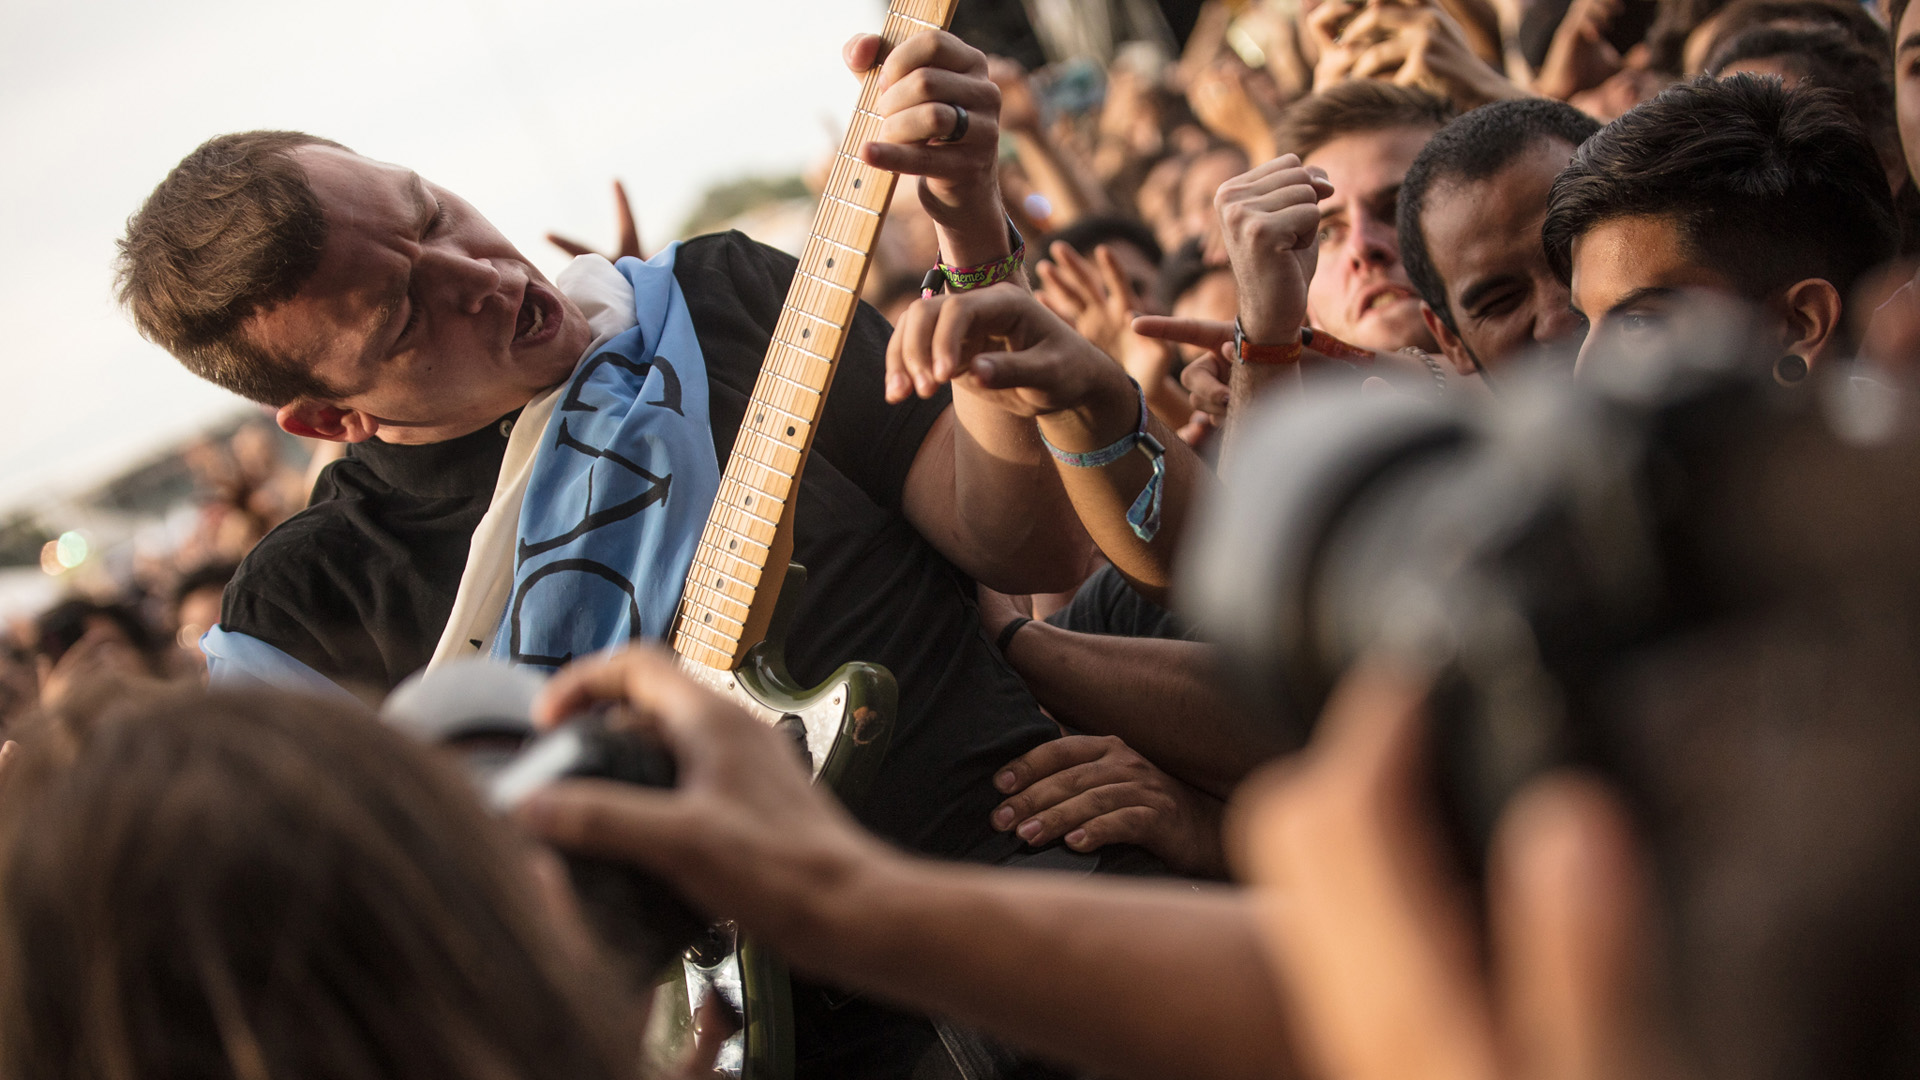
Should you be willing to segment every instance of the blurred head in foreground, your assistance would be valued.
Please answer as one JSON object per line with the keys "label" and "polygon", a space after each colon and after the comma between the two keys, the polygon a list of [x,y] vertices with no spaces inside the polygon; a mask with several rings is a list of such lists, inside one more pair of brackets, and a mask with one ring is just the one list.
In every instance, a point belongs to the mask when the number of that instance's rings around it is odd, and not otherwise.
{"label": "blurred head in foreground", "polygon": [[303,1078],[609,1078],[630,1076],[638,1040],[623,1039],[608,1003],[621,1000],[539,904],[524,852],[484,813],[464,778],[405,737],[346,707],[283,694],[191,692],[122,700],[90,720],[54,719],[18,736],[22,745],[0,788],[0,1075],[43,1078],[166,1077]]}

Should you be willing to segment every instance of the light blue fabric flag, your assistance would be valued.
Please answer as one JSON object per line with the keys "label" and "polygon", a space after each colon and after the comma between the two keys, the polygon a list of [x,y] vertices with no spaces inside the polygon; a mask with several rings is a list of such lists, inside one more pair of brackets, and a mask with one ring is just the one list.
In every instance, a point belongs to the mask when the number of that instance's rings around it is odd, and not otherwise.
{"label": "light blue fabric flag", "polygon": [[493,657],[550,671],[573,659],[638,637],[663,638],[673,619],[685,580],[719,485],[720,474],[711,432],[706,366],[687,306],[673,272],[677,243],[646,262],[624,257],[615,266],[633,286],[637,325],[602,345],[579,366],[556,407],[540,444],[520,516],[512,593],[493,639]]}
{"label": "light blue fabric flag", "polygon": [[[711,432],[706,366],[686,303],[673,272],[677,243],[648,261],[624,257],[615,266],[633,287],[637,324],[598,347],[576,368],[543,434],[521,510],[514,562],[514,589],[494,636],[491,656],[550,671],[578,657],[639,637],[665,636],[721,479]],[[215,626],[202,639],[213,685],[264,683],[323,695],[348,693],[319,672],[265,641]]]}

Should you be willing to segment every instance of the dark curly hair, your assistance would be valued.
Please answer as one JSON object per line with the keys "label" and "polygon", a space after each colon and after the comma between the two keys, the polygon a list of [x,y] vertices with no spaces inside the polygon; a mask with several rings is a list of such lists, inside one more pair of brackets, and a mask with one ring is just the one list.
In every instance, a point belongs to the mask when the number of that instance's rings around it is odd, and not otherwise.
{"label": "dark curly hair", "polygon": [[1554,139],[1576,148],[1601,127],[1593,118],[1562,102],[1533,98],[1493,103],[1471,110],[1441,129],[1425,146],[1410,167],[1402,184],[1397,211],[1397,230],[1401,261],[1415,290],[1450,330],[1459,333],[1444,281],[1433,264],[1421,224],[1429,194],[1438,186],[1479,181],[1495,176],[1537,144]]}
{"label": "dark curly hair", "polygon": [[1898,235],[1894,206],[1880,162],[1864,132],[1833,91],[1810,87],[1789,91],[1776,79],[1743,75],[1719,81],[1707,76],[1674,86],[1616,120],[1584,143],[1552,188],[1542,236],[1550,263],[1562,281],[1571,281],[1571,250],[1575,239],[1602,223],[1625,217],[1673,218],[1696,256],[1729,278],[1746,297],[1760,299],[1803,278],[1823,278],[1845,297],[1865,272],[1894,255]]}

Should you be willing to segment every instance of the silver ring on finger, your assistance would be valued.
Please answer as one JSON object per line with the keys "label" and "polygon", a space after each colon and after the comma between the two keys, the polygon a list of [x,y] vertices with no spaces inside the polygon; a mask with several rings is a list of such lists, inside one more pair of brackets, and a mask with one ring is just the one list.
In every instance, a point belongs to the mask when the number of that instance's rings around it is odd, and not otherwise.
{"label": "silver ring on finger", "polygon": [[968,111],[963,107],[957,104],[950,104],[956,113],[954,123],[950,131],[946,135],[930,140],[936,143],[947,144],[957,143],[964,139],[968,131],[970,122]]}

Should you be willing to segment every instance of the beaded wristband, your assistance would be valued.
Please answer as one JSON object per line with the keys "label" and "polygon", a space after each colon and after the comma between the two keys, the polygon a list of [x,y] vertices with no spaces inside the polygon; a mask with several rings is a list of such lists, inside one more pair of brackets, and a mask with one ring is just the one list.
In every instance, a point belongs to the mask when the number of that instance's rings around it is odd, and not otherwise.
{"label": "beaded wristband", "polygon": [[1139,397],[1140,415],[1138,427],[1108,446],[1085,453],[1066,452],[1056,447],[1042,435],[1042,442],[1055,459],[1069,466],[1079,468],[1098,468],[1111,464],[1138,447],[1152,462],[1152,475],[1127,512],[1127,522],[1137,537],[1146,542],[1152,542],[1161,524],[1162,493],[1165,471],[1164,446],[1147,431],[1149,413],[1140,384],[1130,378]]}

